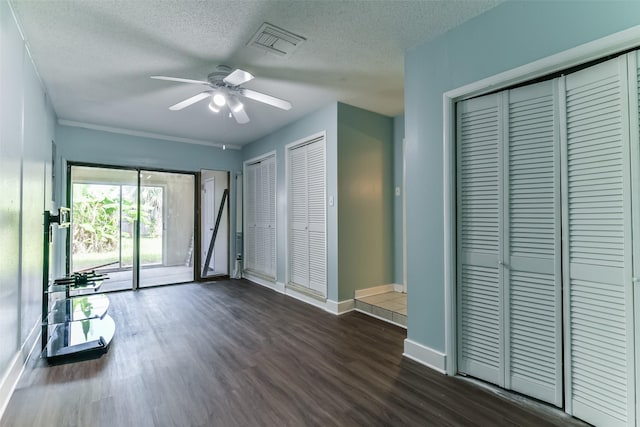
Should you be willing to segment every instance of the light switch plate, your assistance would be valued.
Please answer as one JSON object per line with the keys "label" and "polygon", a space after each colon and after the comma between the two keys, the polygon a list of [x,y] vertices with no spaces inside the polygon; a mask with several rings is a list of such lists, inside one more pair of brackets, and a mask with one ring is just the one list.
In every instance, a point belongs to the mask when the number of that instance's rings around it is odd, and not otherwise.
{"label": "light switch plate", "polygon": [[329,198],[329,206],[332,206],[330,207],[334,206],[334,198],[335,197],[331,196]]}
{"label": "light switch plate", "polygon": [[395,188],[395,196],[400,196],[401,192],[400,188],[401,187],[397,186]]}

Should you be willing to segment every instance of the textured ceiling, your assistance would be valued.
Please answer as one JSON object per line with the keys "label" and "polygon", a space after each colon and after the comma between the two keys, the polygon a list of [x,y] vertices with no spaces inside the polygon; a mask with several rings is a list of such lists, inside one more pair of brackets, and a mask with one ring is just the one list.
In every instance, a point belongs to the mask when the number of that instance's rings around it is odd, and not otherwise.
{"label": "textured ceiling", "polygon": [[[403,51],[421,42],[435,37],[498,4],[502,0],[382,1],[321,0],[229,1],[20,1],[10,1],[21,25],[31,53],[59,119],[222,144],[242,145],[267,134],[333,101],[339,101],[390,116],[403,113]],[[284,111],[249,100],[243,102],[252,122],[241,126],[225,115],[210,113],[205,101],[177,112],[168,111],[169,106],[201,91],[203,87],[148,79],[152,74],[203,80],[219,63],[245,69],[257,76],[246,87],[289,100],[294,105],[290,111]],[[303,36],[307,39],[290,57],[279,57],[245,45],[264,21]]]}

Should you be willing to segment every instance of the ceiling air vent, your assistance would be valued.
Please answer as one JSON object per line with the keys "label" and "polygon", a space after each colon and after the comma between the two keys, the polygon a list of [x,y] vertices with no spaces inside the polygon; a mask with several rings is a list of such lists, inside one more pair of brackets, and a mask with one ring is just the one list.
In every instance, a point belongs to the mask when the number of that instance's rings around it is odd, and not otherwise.
{"label": "ceiling air vent", "polygon": [[253,46],[279,56],[288,56],[301,44],[307,39],[303,37],[292,33],[268,23],[264,23],[248,43],[248,46]]}

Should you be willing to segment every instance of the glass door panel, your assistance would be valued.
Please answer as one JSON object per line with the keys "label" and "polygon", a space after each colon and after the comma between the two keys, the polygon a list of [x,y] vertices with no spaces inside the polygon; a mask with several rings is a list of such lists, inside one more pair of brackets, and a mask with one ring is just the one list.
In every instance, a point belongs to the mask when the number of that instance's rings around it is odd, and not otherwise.
{"label": "glass door panel", "polygon": [[137,191],[138,175],[137,171],[119,169],[78,166],[72,166],[70,175],[71,195],[71,240],[70,273],[94,270],[108,272],[110,279],[103,284],[102,290],[116,290],[131,289],[133,285],[132,277],[133,244],[133,225],[137,217]]}
{"label": "glass door panel", "polygon": [[140,216],[139,237],[140,287],[145,287],[194,281],[193,259],[194,255],[194,204],[195,176],[190,174],[174,173],[140,170]]}

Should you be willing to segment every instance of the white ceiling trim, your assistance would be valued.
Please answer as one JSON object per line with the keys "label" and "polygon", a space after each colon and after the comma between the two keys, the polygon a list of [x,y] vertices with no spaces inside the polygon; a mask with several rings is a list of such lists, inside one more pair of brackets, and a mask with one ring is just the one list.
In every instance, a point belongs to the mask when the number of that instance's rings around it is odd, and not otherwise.
{"label": "white ceiling trim", "polygon": [[195,139],[178,137],[154,133],[133,130],[107,126],[97,125],[88,123],[59,119],[58,122],[61,125],[82,128],[126,135],[140,137],[177,142],[209,146],[222,149],[228,149],[241,150],[240,146],[232,144],[223,144],[207,141]]}

